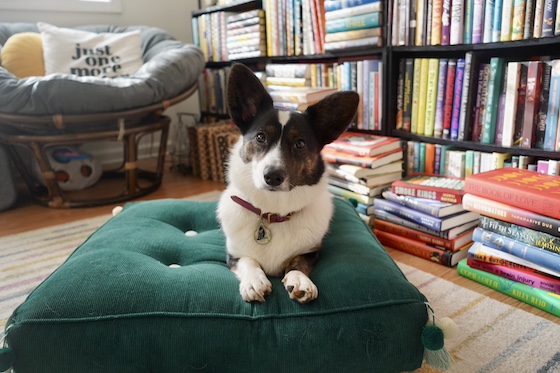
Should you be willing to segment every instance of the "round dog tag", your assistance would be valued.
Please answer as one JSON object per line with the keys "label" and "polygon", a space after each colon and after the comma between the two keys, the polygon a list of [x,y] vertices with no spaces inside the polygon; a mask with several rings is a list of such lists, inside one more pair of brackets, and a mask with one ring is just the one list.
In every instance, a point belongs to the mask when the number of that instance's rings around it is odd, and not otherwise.
{"label": "round dog tag", "polygon": [[262,244],[263,245],[268,243],[271,239],[271,234],[270,230],[266,227],[264,223],[261,221],[254,235],[255,240],[258,244]]}

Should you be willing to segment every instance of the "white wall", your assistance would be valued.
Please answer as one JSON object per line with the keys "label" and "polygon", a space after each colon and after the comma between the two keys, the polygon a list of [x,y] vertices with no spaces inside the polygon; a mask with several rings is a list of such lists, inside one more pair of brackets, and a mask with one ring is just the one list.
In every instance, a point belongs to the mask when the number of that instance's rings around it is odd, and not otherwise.
{"label": "white wall", "polygon": [[[181,41],[192,43],[191,12],[198,9],[198,1],[194,0],[122,0],[122,13],[83,13],[44,11],[0,10],[0,22],[34,22],[41,21],[53,24],[57,26],[66,27],[81,25],[110,24],[121,26],[142,25],[162,28]],[[198,94],[195,93],[191,98],[171,108],[165,113],[172,118],[173,123],[177,122],[176,111],[184,111],[194,113],[199,113]]]}

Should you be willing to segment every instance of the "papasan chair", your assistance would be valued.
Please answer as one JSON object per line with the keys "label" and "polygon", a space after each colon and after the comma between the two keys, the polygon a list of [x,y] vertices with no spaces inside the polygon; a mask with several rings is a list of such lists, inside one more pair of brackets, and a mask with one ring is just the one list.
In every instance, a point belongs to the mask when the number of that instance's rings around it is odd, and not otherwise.
{"label": "papasan chair", "polygon": [[[64,29],[45,24],[23,23],[0,23],[0,128],[0,143],[6,144],[11,157],[18,168],[36,201],[47,206],[58,208],[93,206],[124,201],[150,193],[161,185],[170,120],[164,113],[167,108],[186,99],[196,92],[198,79],[205,66],[203,55],[196,46],[179,41],[160,28],[138,26],[120,27],[104,25],[86,26]],[[85,74],[48,72],[46,40],[59,42],[55,33],[61,30],[92,33],[109,37],[135,35],[139,48],[137,66],[134,71],[123,76],[104,76],[92,73]],[[123,155],[118,164],[100,170],[99,181],[88,189],[67,191],[63,186],[64,182],[53,167],[51,149],[62,146],[79,146],[85,143],[114,141],[122,146]],[[157,135],[149,137],[159,145],[155,161],[146,168],[138,158],[138,146],[144,135]],[[111,56],[117,47],[86,48],[77,43],[71,45],[76,54],[108,55],[119,69],[122,58]],[[24,72],[30,60],[43,58],[46,74]],[[124,48],[131,48],[129,42],[124,42]],[[52,27],[55,35],[47,33]]]}

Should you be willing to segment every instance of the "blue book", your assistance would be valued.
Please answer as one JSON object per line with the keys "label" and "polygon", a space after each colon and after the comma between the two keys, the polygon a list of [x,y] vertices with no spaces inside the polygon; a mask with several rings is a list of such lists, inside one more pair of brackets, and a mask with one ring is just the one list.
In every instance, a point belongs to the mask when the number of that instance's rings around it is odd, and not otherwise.
{"label": "blue book", "polygon": [[456,73],[455,78],[454,93],[451,124],[450,131],[450,140],[457,140],[459,133],[459,125],[461,106],[461,102],[463,85],[463,81],[465,69],[465,59],[460,57],[457,61]]}
{"label": "blue book", "polygon": [[326,12],[343,9],[346,8],[353,7],[366,4],[379,2],[381,0],[324,0],[324,8]]}
{"label": "blue book", "polygon": [[379,198],[374,198],[374,208],[377,210],[383,210],[411,221],[430,229],[440,232],[474,221],[478,222],[479,214],[473,212],[465,211],[457,213],[441,218],[436,217],[404,206],[398,203]]}
{"label": "blue book", "polygon": [[560,255],[534,246],[529,245],[505,236],[479,228],[476,228],[473,233],[472,240],[481,243],[486,246],[502,251],[552,270],[559,272],[560,270]]}
{"label": "blue book", "polygon": [[[492,34],[493,18],[495,7],[495,0],[486,0],[485,3],[484,14],[483,35],[482,39],[483,43],[488,43],[492,41]],[[500,15],[501,17],[501,12]]]}
{"label": "blue book", "polygon": [[395,202],[418,211],[440,218],[448,216],[465,210],[461,204],[456,204],[410,196],[398,195],[390,190],[384,190],[382,193],[383,198],[390,201]]}
{"label": "blue book", "polygon": [[500,42],[501,35],[501,31],[502,15],[503,0],[495,0],[493,17],[491,31],[491,42]]}
{"label": "blue book", "polygon": [[552,67],[551,72],[548,107],[545,124],[544,144],[543,147],[544,150],[554,151],[557,141],[556,137],[557,133],[560,97],[560,60],[555,60],[550,63]]}
{"label": "blue book", "polygon": [[325,22],[326,30],[327,33],[333,33],[377,27],[380,27],[382,24],[382,12],[374,12],[372,13],[344,18],[341,19],[329,20]]}

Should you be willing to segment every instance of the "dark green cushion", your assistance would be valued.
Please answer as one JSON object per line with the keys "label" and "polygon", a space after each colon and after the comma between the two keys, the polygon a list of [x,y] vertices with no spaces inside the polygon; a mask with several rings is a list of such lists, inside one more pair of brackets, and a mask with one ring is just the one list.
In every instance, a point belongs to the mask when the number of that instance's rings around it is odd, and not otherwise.
{"label": "dark green cushion", "polygon": [[[14,369],[19,373],[156,372],[396,372],[413,370],[422,364],[423,350],[420,335],[427,318],[424,296],[408,281],[356,213],[349,203],[335,199],[336,208],[330,231],[324,242],[319,262],[311,276],[319,291],[319,299],[303,306],[289,298],[279,278],[272,278],[273,290],[264,304],[244,302],[238,292],[238,281],[225,264],[225,239],[215,218],[216,203],[178,200],[163,200],[128,204],[122,212],[90,236],[59,269],[40,285],[14,313],[9,321],[7,340],[16,355]],[[197,230],[198,236],[186,237],[184,231]],[[181,264],[180,268],[167,267],[175,263]]]}

